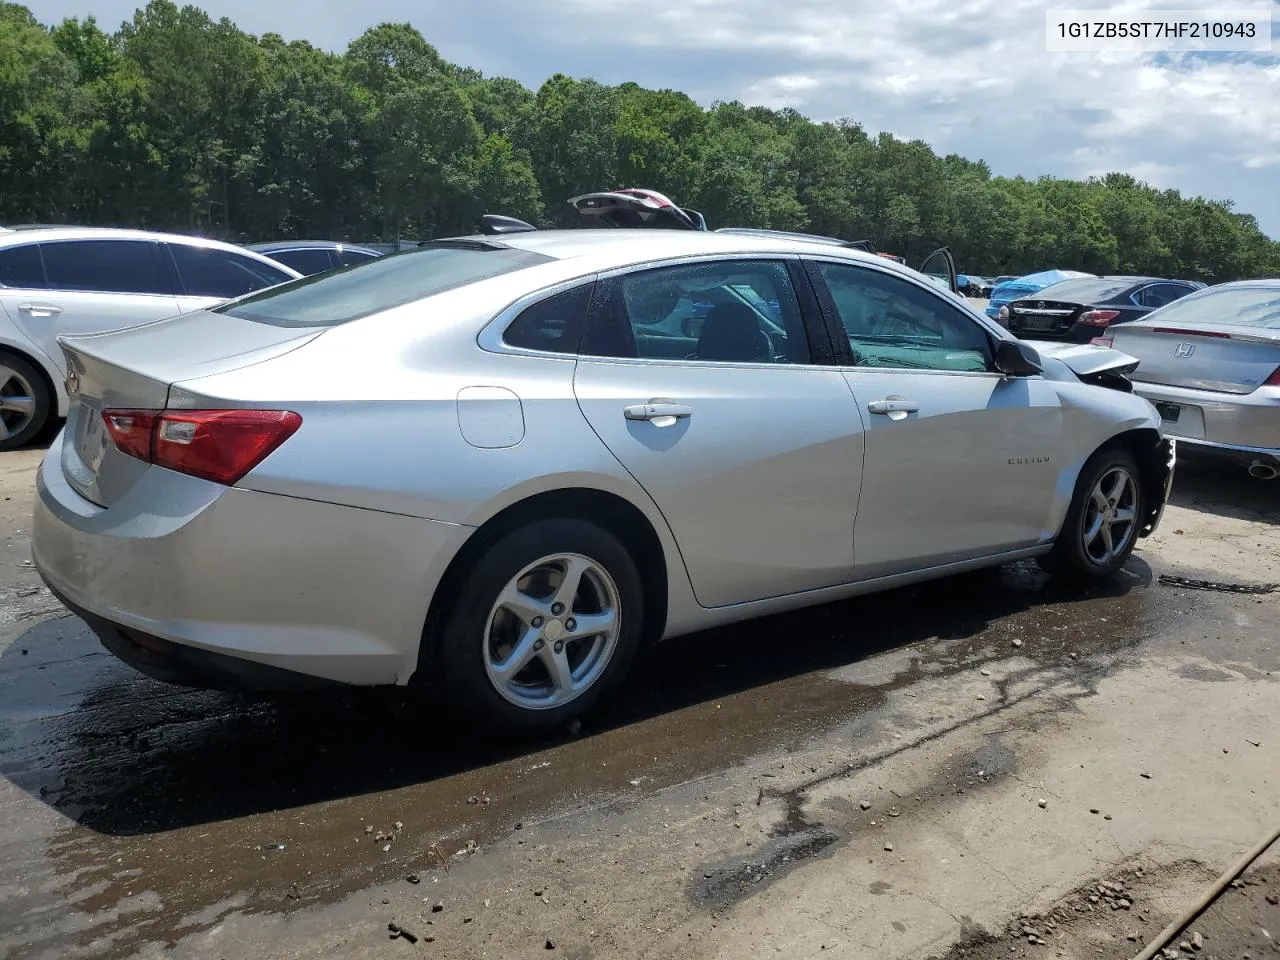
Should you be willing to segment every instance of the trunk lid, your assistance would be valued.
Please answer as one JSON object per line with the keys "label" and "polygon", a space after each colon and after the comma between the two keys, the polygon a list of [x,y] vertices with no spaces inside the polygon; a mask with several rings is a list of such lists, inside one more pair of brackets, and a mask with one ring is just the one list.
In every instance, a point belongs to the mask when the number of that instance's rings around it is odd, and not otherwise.
{"label": "trunk lid", "polygon": [[1055,334],[1064,334],[1071,329],[1079,317],[1086,309],[1086,305],[1064,301],[1025,298],[1016,300],[1008,304],[1009,315],[1007,323],[1010,330],[1015,332],[1022,331]]}
{"label": "trunk lid", "polygon": [[1114,348],[1139,358],[1140,364],[1132,376],[1133,381],[1235,394],[1250,394],[1280,368],[1280,330],[1268,330],[1260,327],[1216,323],[1211,326],[1201,323],[1170,321],[1162,323],[1152,321],[1120,325],[1109,329]]}
{"label": "trunk lid", "polygon": [[102,414],[107,409],[164,409],[172,383],[241,368],[277,357],[321,335],[325,329],[278,327],[202,310],[138,327],[97,335],[59,338],[68,371],[67,385],[70,402],[62,450],[62,469],[70,485],[84,497],[101,506],[109,506],[121,498],[150,467],[147,463],[119,451],[108,436]]}
{"label": "trunk lid", "polygon": [[568,202],[576,212],[583,226],[594,227],[646,228],[706,230],[705,221],[699,213],[682,209],[665,196],[655,191],[638,189],[617,190],[586,194],[572,198]]}

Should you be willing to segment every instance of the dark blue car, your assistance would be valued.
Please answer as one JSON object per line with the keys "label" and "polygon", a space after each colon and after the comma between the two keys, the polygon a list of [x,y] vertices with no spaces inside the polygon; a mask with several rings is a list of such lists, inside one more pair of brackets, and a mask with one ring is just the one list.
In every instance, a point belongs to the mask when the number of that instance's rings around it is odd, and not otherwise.
{"label": "dark blue car", "polygon": [[249,245],[248,249],[252,250],[308,276],[347,266],[370,261],[382,255],[379,251],[365,247],[332,241],[308,240],[266,242]]}
{"label": "dark blue car", "polygon": [[1150,277],[1126,276],[1068,278],[1009,304],[1006,323],[1010,331],[1021,338],[1087,343],[1105,333],[1108,327],[1140,319],[1155,309],[1196,291],[1204,285],[1197,282]]}

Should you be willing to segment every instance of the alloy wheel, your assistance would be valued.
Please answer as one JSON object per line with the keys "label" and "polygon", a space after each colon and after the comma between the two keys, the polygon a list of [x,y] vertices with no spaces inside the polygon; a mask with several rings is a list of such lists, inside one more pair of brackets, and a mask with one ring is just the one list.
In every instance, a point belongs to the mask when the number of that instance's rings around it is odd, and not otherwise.
{"label": "alloy wheel", "polygon": [[1082,534],[1084,551],[1089,560],[1099,566],[1105,566],[1113,561],[1127,549],[1137,529],[1137,510],[1138,496],[1137,483],[1127,468],[1116,466],[1104,472],[1095,484],[1085,508]]}
{"label": "alloy wheel", "polygon": [[489,681],[503,698],[524,709],[544,710],[563,706],[586,692],[602,676],[617,646],[622,614],[618,588],[609,574],[600,564],[578,553],[548,555],[526,566],[509,581],[490,610],[484,633],[484,662]]}

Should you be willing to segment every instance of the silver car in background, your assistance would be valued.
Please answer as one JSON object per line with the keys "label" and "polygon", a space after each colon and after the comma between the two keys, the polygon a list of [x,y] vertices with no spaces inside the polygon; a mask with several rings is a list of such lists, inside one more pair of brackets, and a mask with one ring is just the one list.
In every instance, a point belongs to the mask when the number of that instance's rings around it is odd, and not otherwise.
{"label": "silver car in background", "polygon": [[1164,431],[1193,451],[1237,461],[1259,479],[1273,479],[1280,475],[1280,279],[1232,282],[1210,287],[1157,310],[1146,319],[1112,328],[1106,342],[1141,362],[1131,375],[1136,392],[1152,401],[1162,417]]}
{"label": "silver car in background", "polygon": [[561,724],[599,703],[623,676],[643,642],[1026,557],[1080,577],[1110,576],[1159,521],[1173,472],[1172,449],[1146,400],[1082,380],[1128,359],[1092,346],[1045,358],[917,273],[883,258],[826,244],[707,232],[617,229],[546,231],[446,240],[142,328],[64,341],[74,404],[39,472],[32,555],[47,584],[118,656],[154,676],[181,683],[265,689],[318,680],[367,685],[423,683],[482,721],[529,731]]}

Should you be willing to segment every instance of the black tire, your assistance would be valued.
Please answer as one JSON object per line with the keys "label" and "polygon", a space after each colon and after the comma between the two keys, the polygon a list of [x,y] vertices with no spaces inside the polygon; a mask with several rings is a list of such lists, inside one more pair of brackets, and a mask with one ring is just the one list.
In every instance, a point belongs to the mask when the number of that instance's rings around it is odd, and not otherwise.
{"label": "black tire", "polygon": [[[1040,565],[1050,573],[1074,579],[1098,580],[1110,577],[1122,568],[1135,548],[1145,508],[1145,498],[1140,467],[1135,457],[1126,449],[1119,447],[1104,447],[1093,455],[1082,468],[1067,514],[1052,551],[1040,559]],[[1102,479],[1117,470],[1126,471],[1132,480],[1132,490],[1121,497],[1124,502],[1118,506],[1133,509],[1133,519],[1120,535],[1126,538],[1123,548],[1108,559],[1101,560],[1085,546],[1086,525],[1095,522],[1098,510],[1092,494]]]}
{"label": "black tire", "polygon": [[35,406],[30,419],[16,430],[10,431],[9,425],[15,418],[12,414],[0,412],[0,417],[5,423],[4,437],[0,439],[0,451],[16,450],[39,438],[50,424],[55,406],[53,395],[42,372],[26,359],[11,353],[0,352],[0,366],[12,371],[17,377],[7,377],[4,383],[0,383],[0,391],[12,392],[20,377],[28,386]]}
{"label": "black tire", "polygon": [[[485,547],[451,588],[457,595],[442,611],[434,637],[427,638],[419,664],[425,683],[436,687],[453,705],[490,730],[524,734],[542,734],[562,727],[591,711],[626,675],[635,657],[643,632],[644,596],[642,578],[629,552],[612,534],[590,522],[576,519],[539,520],[505,535]],[[570,701],[556,707],[534,708],[518,705],[500,694],[486,671],[488,617],[500,593],[517,574],[541,558],[556,554],[577,554],[587,558],[606,571],[616,589],[620,608],[620,626],[611,656],[594,683]]]}

